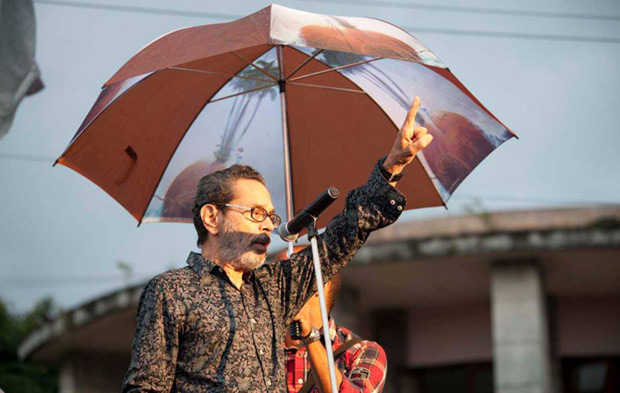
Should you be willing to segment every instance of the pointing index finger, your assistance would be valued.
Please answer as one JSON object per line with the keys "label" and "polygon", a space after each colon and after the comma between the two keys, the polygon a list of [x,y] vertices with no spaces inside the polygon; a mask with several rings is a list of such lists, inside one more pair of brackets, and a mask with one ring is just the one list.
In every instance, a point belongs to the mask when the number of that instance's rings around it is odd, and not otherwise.
{"label": "pointing index finger", "polygon": [[406,118],[403,128],[406,132],[407,136],[412,137],[413,135],[413,129],[415,122],[416,115],[420,105],[420,100],[418,96],[416,96],[411,106]]}

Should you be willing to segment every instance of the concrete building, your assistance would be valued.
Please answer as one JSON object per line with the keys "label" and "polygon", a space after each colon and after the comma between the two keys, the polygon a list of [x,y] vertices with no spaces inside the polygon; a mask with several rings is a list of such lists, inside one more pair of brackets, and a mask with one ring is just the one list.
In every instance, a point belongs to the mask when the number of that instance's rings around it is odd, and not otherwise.
{"label": "concrete building", "polygon": [[[389,365],[387,392],[605,392],[620,392],[620,207],[584,207],[580,208],[493,213],[397,224],[374,234],[343,274],[343,288],[334,314],[337,321],[382,344],[388,353]],[[142,286],[136,286],[101,297],[68,312],[30,335],[21,345],[20,354],[23,358],[59,364],[61,368],[61,393],[88,392],[117,392],[127,366],[135,324],[135,314]]]}

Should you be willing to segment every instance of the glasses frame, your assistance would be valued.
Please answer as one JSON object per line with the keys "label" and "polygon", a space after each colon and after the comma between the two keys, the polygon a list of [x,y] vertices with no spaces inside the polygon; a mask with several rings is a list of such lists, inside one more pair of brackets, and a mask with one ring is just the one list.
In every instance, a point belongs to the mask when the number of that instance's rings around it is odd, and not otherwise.
{"label": "glasses frame", "polygon": [[[231,204],[219,204],[215,206],[219,207],[217,208],[230,207],[243,209],[247,212],[249,210],[251,219],[256,222],[264,222],[268,217],[274,226],[274,229],[277,229],[280,225],[282,221],[281,217],[275,213],[271,213],[267,212],[267,210],[262,207],[258,206],[254,207],[250,207],[241,205]],[[255,212],[261,210],[265,213],[264,218],[260,219],[255,216]]]}

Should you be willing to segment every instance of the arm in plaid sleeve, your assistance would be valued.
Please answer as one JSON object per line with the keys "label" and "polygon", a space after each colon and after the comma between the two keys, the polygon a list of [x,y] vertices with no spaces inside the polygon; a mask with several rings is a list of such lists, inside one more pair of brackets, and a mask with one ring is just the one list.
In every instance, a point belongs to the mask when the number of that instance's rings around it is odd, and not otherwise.
{"label": "arm in plaid sleeve", "polygon": [[342,393],[380,393],[383,389],[387,372],[387,360],[386,355],[382,347],[376,343],[371,341],[362,341],[361,343],[352,347],[349,351],[354,351],[352,358],[352,363],[347,373],[343,377],[339,392]]}

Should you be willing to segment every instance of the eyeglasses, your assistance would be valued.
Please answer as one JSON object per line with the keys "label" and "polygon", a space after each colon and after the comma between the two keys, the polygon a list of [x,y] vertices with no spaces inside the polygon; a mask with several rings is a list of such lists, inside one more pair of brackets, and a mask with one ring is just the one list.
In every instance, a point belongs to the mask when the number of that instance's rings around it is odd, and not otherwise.
{"label": "eyeglasses", "polygon": [[219,208],[228,207],[232,207],[236,208],[243,209],[250,212],[250,216],[254,221],[259,222],[263,222],[269,217],[271,221],[274,226],[274,229],[278,228],[281,222],[281,217],[273,213],[269,213],[263,208],[258,206],[256,207],[250,207],[238,205],[230,204],[221,204],[217,205]]}

